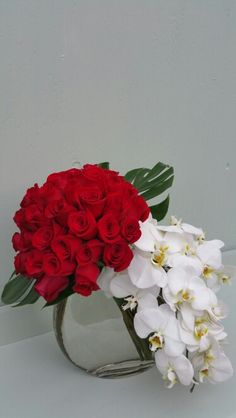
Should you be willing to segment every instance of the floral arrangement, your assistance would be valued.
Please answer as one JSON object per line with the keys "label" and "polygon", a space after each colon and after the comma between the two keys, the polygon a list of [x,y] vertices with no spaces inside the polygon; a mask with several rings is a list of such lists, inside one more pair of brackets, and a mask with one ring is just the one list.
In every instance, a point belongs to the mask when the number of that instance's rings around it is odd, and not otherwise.
{"label": "floral arrangement", "polygon": [[49,175],[45,183],[40,187],[36,184],[27,191],[13,219],[20,231],[14,234],[12,240],[14,249],[17,253],[14,260],[15,270],[3,290],[2,299],[4,303],[19,306],[35,303],[41,295],[46,301],[46,306],[55,304],[75,293],[87,296],[101,288],[120,308],[125,322],[141,359],[155,357],[156,365],[170,389],[177,381],[192,388],[197,384],[206,380],[212,383],[221,382],[232,376],[232,367],[222,348],[227,335],[221,322],[228,312],[226,306],[217,299],[216,294],[221,285],[229,281],[234,272],[233,267],[223,267],[221,250],[224,244],[219,240],[207,241],[202,230],[171,217],[171,225],[165,226],[158,223],[168,212],[169,196],[160,203],[148,207],[147,201],[165,192],[173,183],[173,168],[160,162],[151,169],[140,168],[129,171],[124,177],[109,168],[108,162],[95,165],[87,164],[80,169],[73,169]]}

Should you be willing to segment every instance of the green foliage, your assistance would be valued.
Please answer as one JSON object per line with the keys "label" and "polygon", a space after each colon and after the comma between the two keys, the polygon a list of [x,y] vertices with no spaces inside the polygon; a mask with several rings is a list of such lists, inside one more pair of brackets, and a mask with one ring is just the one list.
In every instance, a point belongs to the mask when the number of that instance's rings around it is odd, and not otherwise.
{"label": "green foliage", "polygon": [[109,162],[100,162],[102,163],[98,163],[97,165],[104,169],[109,169]]}
{"label": "green foliage", "polygon": [[[139,168],[131,170],[125,175],[126,180],[132,183],[137,189],[142,197],[147,201],[151,199],[155,198],[163,193],[172,186],[174,178],[174,170],[171,166],[158,162],[152,169],[144,168]],[[168,211],[169,203],[169,194],[163,201],[157,204],[150,207],[153,217],[159,221],[163,219]]]}
{"label": "green foliage", "polygon": [[32,304],[36,302],[39,298],[40,296],[35,290],[33,285],[31,289],[28,293],[27,293],[25,297],[17,304],[12,307],[14,307],[23,306],[27,304]]}
{"label": "green foliage", "polygon": [[22,297],[26,298],[26,293],[29,294],[27,293],[31,290],[32,284],[32,280],[31,280],[20,274],[16,275],[14,273],[14,276],[11,276],[9,281],[6,284],[3,290],[1,298],[4,304],[12,304],[16,303],[20,301],[21,305],[21,306],[25,303],[22,303],[24,299],[20,300]]}
{"label": "green foliage", "polygon": [[150,208],[153,218],[157,219],[157,221],[159,221],[163,219],[166,215],[168,211],[169,205],[169,194],[166,199],[162,201],[162,202],[152,206]]}

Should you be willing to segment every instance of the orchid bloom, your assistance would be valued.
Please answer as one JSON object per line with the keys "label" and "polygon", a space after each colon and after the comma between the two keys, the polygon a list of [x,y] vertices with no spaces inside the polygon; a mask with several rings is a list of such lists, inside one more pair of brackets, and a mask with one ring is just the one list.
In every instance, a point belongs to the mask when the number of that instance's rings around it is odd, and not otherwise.
{"label": "orchid bloom", "polygon": [[233,370],[230,361],[221,348],[217,342],[213,341],[209,349],[205,352],[196,354],[191,360],[194,367],[195,372],[196,376],[196,379],[202,382],[205,380],[207,380],[212,383],[219,383],[224,381],[230,378],[233,374]]}
{"label": "orchid bloom", "polygon": [[154,308],[158,306],[157,299],[160,290],[157,286],[147,289],[140,289],[134,285],[129,278],[128,273],[122,274],[116,274],[114,278],[111,281],[110,286],[110,290],[113,296],[119,298],[123,298],[126,303],[122,306],[124,310],[130,309],[131,311],[138,307],[138,310],[143,309],[149,307]]}
{"label": "orchid bloom", "polygon": [[202,229],[198,228],[186,223],[183,223],[181,219],[179,221],[175,216],[171,216],[170,225],[171,226],[168,226],[158,225],[157,229],[161,230],[160,231],[168,232],[181,233],[179,234],[186,233],[191,234],[196,236],[199,237],[204,237],[204,233],[203,233]]}
{"label": "orchid bloom", "polygon": [[203,273],[204,278],[208,287],[212,289],[214,292],[218,292],[219,288],[220,289],[221,285],[231,284],[231,279],[235,277],[236,273],[236,268],[233,266],[221,266],[219,270],[212,268],[214,267],[205,266]]}
{"label": "orchid bloom", "polygon": [[134,248],[133,252],[134,256],[128,268],[128,273],[133,284],[138,287],[143,289],[155,286],[162,287],[166,285],[166,272],[164,268],[166,261],[166,247],[161,245],[163,235],[156,227],[156,222],[151,216],[144,222],[140,222],[141,236],[134,244]]}
{"label": "orchid bloom", "polygon": [[162,241],[163,237],[163,233],[157,229],[157,222],[154,218],[153,220],[151,213],[147,220],[143,222],[139,222],[140,226],[141,234],[140,238],[135,242],[135,246],[142,251],[147,252],[154,252],[155,250],[155,246],[156,242]]}
{"label": "orchid bloom", "polygon": [[167,355],[172,356],[177,356],[183,353],[185,348],[185,344],[181,341],[178,326],[178,322],[174,314],[166,304],[165,304],[155,308],[149,308],[141,311],[136,314],[134,318],[134,327],[137,334],[140,338],[148,338],[150,346],[150,350],[154,352],[158,349],[162,348]]}
{"label": "orchid bloom", "polygon": [[141,253],[140,251],[134,250],[134,256],[128,268],[128,273],[131,280],[134,285],[142,289],[149,288],[154,286],[163,287],[167,284],[167,274],[164,268],[165,262],[165,250],[160,249],[158,252],[154,253],[145,252]]}
{"label": "orchid bloom", "polygon": [[181,308],[178,314],[180,335],[183,342],[186,344],[188,351],[192,352],[197,351],[202,352],[206,350],[210,347],[212,339],[218,340],[219,341],[224,339],[227,335],[224,331],[223,326],[217,321],[212,319],[209,314],[205,311],[194,311],[188,304],[184,303]]}
{"label": "orchid bloom", "polygon": [[160,289],[156,286],[148,289],[140,289],[135,286],[131,281],[129,276],[127,270],[117,273],[113,269],[109,268],[104,268],[98,280],[98,283],[101,289],[110,297],[122,298],[125,302],[123,306],[124,310],[130,309],[132,312],[137,306],[138,310],[143,309],[147,307],[154,307],[158,306],[157,301],[157,297],[159,294]]}
{"label": "orchid bloom", "polygon": [[158,350],[155,354],[155,360],[157,368],[158,368],[167,384],[167,388],[172,388],[178,380],[182,385],[190,385],[193,381],[194,370],[192,365],[190,361],[182,354],[177,357],[173,357],[167,356],[163,350]]}
{"label": "orchid bloom", "polygon": [[203,265],[201,261],[197,255],[197,249],[199,245],[198,241],[196,241],[192,235],[185,233],[180,234],[172,232],[166,232],[163,238],[169,247],[170,248],[174,246],[176,251],[170,251],[168,259],[168,265],[171,267],[188,267],[188,266],[192,267],[197,275],[201,274],[203,270]]}
{"label": "orchid bloom", "polygon": [[207,287],[203,280],[195,275],[195,271],[190,267],[183,268],[179,267],[169,269],[168,274],[168,282],[167,286],[163,290],[163,296],[166,302],[170,305],[173,310],[175,310],[180,307],[183,302],[190,304],[193,309],[204,310],[211,309],[212,305],[217,305],[217,299],[215,295],[212,290]]}

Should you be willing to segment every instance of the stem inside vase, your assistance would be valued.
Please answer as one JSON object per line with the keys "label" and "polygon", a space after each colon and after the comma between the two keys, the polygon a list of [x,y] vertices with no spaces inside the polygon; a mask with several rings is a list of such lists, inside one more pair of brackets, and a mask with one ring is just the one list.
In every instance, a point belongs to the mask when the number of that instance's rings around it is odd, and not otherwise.
{"label": "stem inside vase", "polygon": [[141,339],[136,333],[134,327],[134,317],[135,313],[133,313],[130,309],[124,310],[123,307],[124,300],[113,297],[113,298],[121,312],[123,319],[124,322],[131,338],[135,346],[137,351],[140,358],[140,360],[153,360],[153,355],[149,348],[149,345],[147,340],[145,339]]}

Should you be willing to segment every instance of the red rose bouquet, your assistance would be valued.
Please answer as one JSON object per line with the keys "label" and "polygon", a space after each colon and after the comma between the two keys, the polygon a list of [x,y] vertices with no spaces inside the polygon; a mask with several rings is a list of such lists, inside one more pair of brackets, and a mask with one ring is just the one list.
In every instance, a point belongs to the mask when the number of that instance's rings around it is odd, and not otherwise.
{"label": "red rose bouquet", "polygon": [[[75,292],[88,297],[92,292],[99,289],[97,280],[101,271],[104,266],[111,267],[116,273],[125,270],[129,265],[133,257],[132,244],[141,237],[140,222],[144,222],[148,218],[150,210],[144,198],[149,193],[151,198],[159,194],[171,185],[173,180],[173,169],[161,163],[157,164],[152,170],[146,169],[136,169],[131,171],[124,177],[117,172],[110,170],[106,162],[99,165],[86,164],[80,169],[75,168],[65,171],[49,175],[45,183],[40,187],[36,184],[28,189],[14,217],[14,221],[19,229],[13,236],[12,241],[14,249],[17,253],[14,261],[15,271],[5,288],[2,298],[5,303],[14,303],[20,299],[19,305],[35,302],[41,295],[50,304],[55,303]],[[159,209],[159,218],[168,209],[168,198],[161,205],[153,207],[155,211]],[[144,197],[138,191],[144,191]],[[130,181],[134,180],[134,186]]]}

